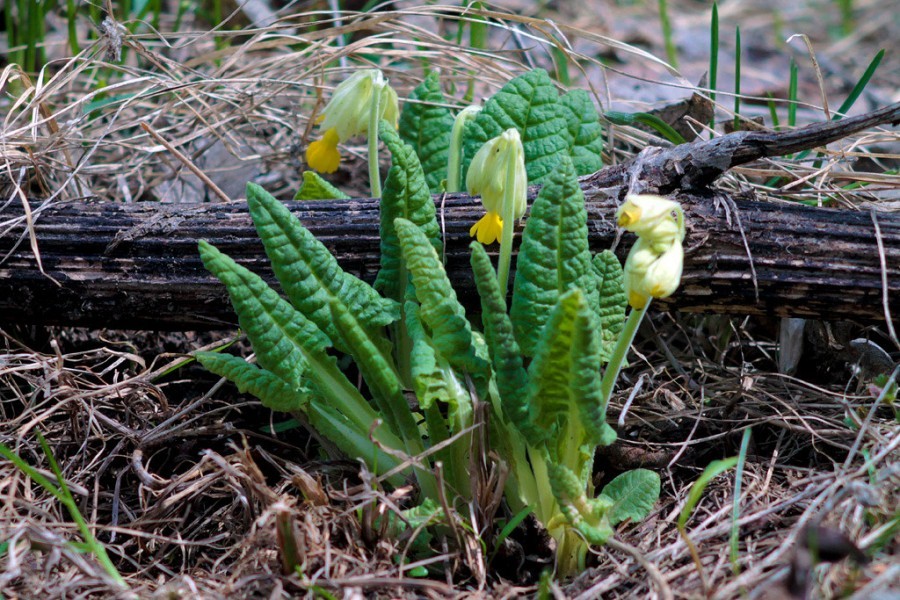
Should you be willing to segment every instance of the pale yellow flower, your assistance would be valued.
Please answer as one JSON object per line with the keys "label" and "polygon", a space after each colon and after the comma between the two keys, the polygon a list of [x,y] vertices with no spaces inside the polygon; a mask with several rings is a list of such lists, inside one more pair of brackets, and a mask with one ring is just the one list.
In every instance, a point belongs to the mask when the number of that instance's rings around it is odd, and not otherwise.
{"label": "pale yellow flower", "polygon": [[670,296],[677,288],[680,282],[683,268],[683,248],[680,241],[673,241],[665,252],[659,254],[645,238],[640,237],[631,250],[626,260],[624,271],[624,283],[626,295],[629,303],[633,308],[642,309],[651,298],[664,298]]}
{"label": "pale yellow flower", "polygon": [[356,72],[336,87],[331,99],[318,117],[320,126],[324,133],[322,138],[310,144],[306,152],[306,159],[310,167],[320,172],[328,173],[336,171],[340,162],[340,154],[336,146],[355,136],[368,133],[370,119],[376,99],[378,100],[378,118],[386,120],[396,128],[399,117],[399,111],[397,94],[388,84],[381,71],[376,69],[365,69]]}
{"label": "pale yellow flower", "polygon": [[627,230],[637,233],[638,239],[627,257],[624,269],[624,285],[629,304],[636,309],[644,308],[651,298],[664,298],[669,296],[678,288],[683,270],[683,249],[682,244],[685,234],[683,211],[678,203],[661,197],[648,195],[633,195],[627,197],[625,203],[616,211],[617,223]]}
{"label": "pale yellow flower", "polygon": [[680,242],[684,237],[683,211],[678,203],[655,195],[629,195],[616,212],[617,224],[625,229],[659,244],[659,252],[663,252],[677,236]]}
{"label": "pale yellow flower", "polygon": [[519,134],[514,127],[485,143],[474,156],[468,171],[466,182],[468,192],[472,195],[480,195],[487,214],[472,226],[469,236],[476,237],[482,244],[489,244],[499,239],[504,225],[502,219],[504,199],[507,195],[508,168],[514,168],[513,179],[513,188],[509,196],[513,203],[513,215],[516,220],[523,216],[527,207],[527,177],[524,161],[524,151]]}

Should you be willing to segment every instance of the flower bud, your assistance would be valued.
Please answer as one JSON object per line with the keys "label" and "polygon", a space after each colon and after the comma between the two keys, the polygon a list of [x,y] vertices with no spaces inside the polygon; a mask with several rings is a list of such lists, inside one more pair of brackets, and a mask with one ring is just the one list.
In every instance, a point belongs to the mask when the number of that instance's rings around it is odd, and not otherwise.
{"label": "flower bud", "polygon": [[650,298],[664,298],[670,296],[677,288],[680,282],[683,268],[683,249],[680,240],[671,242],[668,248],[662,253],[657,252],[653,243],[644,237],[639,237],[626,259],[624,270],[624,285],[629,304],[634,308],[641,309],[646,305]]}
{"label": "flower bud", "polygon": [[[527,205],[527,177],[524,161],[524,151],[518,131],[514,128],[510,128],[498,136],[488,141],[478,150],[469,167],[466,182],[468,192],[472,195],[480,195],[487,214],[471,228],[470,235],[477,238],[482,244],[489,244],[500,238],[503,226],[504,200],[509,199],[513,204],[513,218],[518,219],[524,215]],[[508,174],[510,168],[514,169],[512,190],[507,190]]]}
{"label": "flower bud", "polygon": [[677,235],[679,241],[683,240],[684,234],[683,214],[680,205],[676,202],[655,195],[630,195],[618,209],[616,215],[618,225],[644,238],[652,239],[660,244],[660,253],[665,251]]}

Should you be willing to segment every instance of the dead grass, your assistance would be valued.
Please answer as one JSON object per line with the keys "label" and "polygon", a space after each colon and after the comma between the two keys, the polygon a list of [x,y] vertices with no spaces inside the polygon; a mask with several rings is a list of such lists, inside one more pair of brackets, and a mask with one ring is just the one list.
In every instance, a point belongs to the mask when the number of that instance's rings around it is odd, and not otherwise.
{"label": "dead grass", "polygon": [[[396,561],[410,552],[411,535],[385,536],[378,518],[406,505],[409,490],[381,490],[356,462],[320,462],[316,444],[298,429],[272,429],[278,418],[190,363],[170,372],[187,353],[213,340],[196,336],[20,328],[0,331],[0,440],[33,465],[48,469],[32,432],[43,432],[83,513],[132,588],[127,594],[116,589],[92,557],[77,550],[75,528],[58,502],[8,463],[0,461],[0,591],[9,598],[139,597],[156,598],[404,597],[533,596],[535,577],[551,558],[544,539],[526,521],[489,565],[492,548],[481,546],[499,528],[470,507],[461,507],[432,544],[433,557]],[[72,59],[49,47],[52,64],[29,83],[8,65],[0,77],[4,91],[0,189],[7,203],[32,198],[32,219],[51,203],[74,201],[218,201],[186,164],[138,125],[143,122],[234,200],[251,178],[283,198],[294,193],[319,100],[344,73],[377,57],[402,96],[420,79],[424,65],[439,69],[457,106],[471,81],[476,100],[530,66],[552,67],[550,34],[581,67],[570,67],[574,85],[589,88],[603,109],[646,110],[652,101],[687,98],[705,69],[706,17],[689,6],[670,8],[684,54],[680,73],[653,56],[664,54],[645,6],[603,6],[603,20],[588,3],[574,3],[536,18],[491,12],[490,52],[459,47],[444,38],[474,16],[457,8],[398,3],[401,9],[333,19],[328,12],[290,15],[269,28],[209,32],[198,22],[176,34],[143,33],[124,37],[122,63],[106,62],[113,40],[105,37]],[[824,597],[870,597],[900,580],[896,559],[900,432],[891,410],[851,379],[840,341],[822,344],[797,377],[782,375],[776,369],[775,322],[660,316],[645,331],[637,357],[610,410],[623,442],[602,455],[600,479],[639,464],[649,464],[663,475],[663,498],[648,521],[620,528],[615,545],[597,549],[593,567],[573,581],[555,584],[549,592],[561,598],[776,597],[795,554],[794,539],[804,525],[821,523],[842,531],[874,557],[865,568],[842,562],[814,570],[814,590]],[[883,173],[900,162],[898,132],[880,128],[827,148],[820,165],[777,158],[740,169],[720,182],[727,190],[748,190],[783,200],[810,199],[852,209],[896,210],[898,177]],[[812,29],[829,93],[840,99],[882,42],[899,37],[877,2],[856,5],[859,26],[852,38],[833,41],[824,26]],[[788,49],[771,36],[772,20],[729,3],[722,22],[740,23],[756,59],[744,56],[745,115],[768,114],[760,100],[768,90],[783,98]],[[739,503],[740,546],[736,563],[729,558],[734,472],[715,479],[688,525],[688,537],[699,550],[699,567],[674,524],[691,484],[709,461],[737,454],[743,429],[753,428]],[[639,129],[611,126],[606,161],[615,163],[659,138]],[[898,61],[890,55],[859,107],[897,101]],[[301,573],[282,574],[277,524],[288,525],[303,562]],[[822,119],[815,73],[806,65],[801,82],[802,120]],[[363,161],[351,160],[335,181],[348,192],[366,195]],[[814,5],[784,14],[800,25],[831,19]],[[432,571],[428,579],[411,576],[417,560]],[[719,89],[720,117],[727,118],[731,101]],[[786,178],[777,191],[764,185],[773,174]],[[722,55],[724,88],[730,61]],[[230,42],[217,51],[214,34]],[[2,236],[18,224],[1,223]],[[881,332],[855,333],[885,340]]]}

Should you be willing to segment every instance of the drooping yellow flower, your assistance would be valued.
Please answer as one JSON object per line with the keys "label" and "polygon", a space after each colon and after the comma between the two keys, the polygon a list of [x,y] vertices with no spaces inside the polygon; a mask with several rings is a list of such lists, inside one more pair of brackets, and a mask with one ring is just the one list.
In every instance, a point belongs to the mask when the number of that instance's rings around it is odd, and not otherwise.
{"label": "drooping yellow flower", "polygon": [[371,116],[377,100],[378,110],[378,119],[385,119],[396,128],[399,117],[399,111],[397,94],[388,84],[381,71],[377,69],[364,69],[356,72],[338,86],[319,118],[320,127],[325,133],[321,139],[308,145],[306,157],[309,166],[319,172],[330,173],[337,170],[340,160],[340,154],[336,146],[357,135],[368,133]]}
{"label": "drooping yellow flower", "polygon": [[680,206],[677,202],[653,195],[629,195],[616,212],[616,216],[618,225],[651,242],[659,253],[665,252],[676,236],[680,242],[684,237],[683,213]]}
{"label": "drooping yellow flower", "polygon": [[627,257],[624,269],[624,285],[629,304],[636,309],[643,309],[651,298],[665,298],[674,293],[680,283],[683,267],[683,249],[682,244],[685,234],[683,211],[678,203],[657,196],[644,195],[627,197],[626,202],[616,211],[617,223],[627,230],[637,233],[638,239]]}
{"label": "drooping yellow flower", "polygon": [[[524,161],[524,151],[519,134],[514,127],[485,143],[474,156],[467,173],[466,186],[470,195],[480,195],[486,211],[485,216],[473,225],[469,236],[476,237],[479,242],[487,245],[501,238],[503,227],[504,200],[509,199],[513,204],[513,218],[518,219],[524,215],[527,205],[527,177]],[[508,175],[511,167],[513,171],[513,186],[511,190],[507,190]]]}
{"label": "drooping yellow flower", "polygon": [[683,268],[683,249],[680,240],[672,242],[667,250],[662,253],[656,252],[652,243],[640,237],[630,251],[624,267],[624,287],[629,304],[634,308],[641,309],[646,305],[650,298],[664,298],[670,296],[677,288],[680,282]]}
{"label": "drooping yellow flower", "polygon": [[341,157],[337,147],[339,140],[338,132],[334,129],[330,129],[325,132],[322,138],[309,144],[306,151],[306,159],[308,164],[317,171],[323,173],[334,173],[338,168],[340,163]]}

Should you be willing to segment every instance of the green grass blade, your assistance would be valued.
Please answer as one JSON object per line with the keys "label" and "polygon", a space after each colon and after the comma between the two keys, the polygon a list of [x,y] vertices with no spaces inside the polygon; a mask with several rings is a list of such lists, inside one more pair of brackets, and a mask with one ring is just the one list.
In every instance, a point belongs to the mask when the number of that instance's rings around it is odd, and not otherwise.
{"label": "green grass blade", "polygon": [[797,97],[798,95],[798,67],[793,58],[791,58],[789,67],[788,114],[788,127],[793,128],[796,124]]}
{"label": "green grass blade", "polygon": [[691,487],[687,500],[679,515],[677,522],[677,527],[683,531],[686,524],[700,500],[707,486],[714,478],[737,465],[738,461],[738,457],[730,457],[730,458],[713,461],[707,466]]}
{"label": "green grass blade", "polygon": [[740,503],[743,473],[752,430],[750,427],[744,430],[736,467],[732,520],[730,535],[730,555],[733,571],[736,576],[740,571],[739,562],[739,529],[738,522],[740,514]]}
{"label": "green grass blade", "polygon": [[677,54],[672,34],[672,30],[667,7],[667,0],[659,0],[658,4],[662,31],[664,40],[668,63],[677,69],[678,65]]}
{"label": "green grass blade", "polygon": [[833,115],[832,120],[840,120],[853,105],[865,89],[884,57],[885,53],[885,49],[881,49],[870,62],[863,74],[857,82],[844,102],[838,109],[837,113]]}
{"label": "green grass blade", "polygon": [[735,132],[740,130],[740,89],[741,77],[741,42],[740,27],[736,27],[735,42],[736,46],[735,53],[735,71],[734,94],[734,115],[733,128]]}
{"label": "green grass blade", "polygon": [[632,125],[639,123],[648,126],[652,128],[665,139],[677,145],[683,144],[687,141],[679,133],[667,123],[655,115],[648,113],[641,112],[637,113],[627,113],[615,111],[608,111],[604,113],[604,117],[615,125]]}

